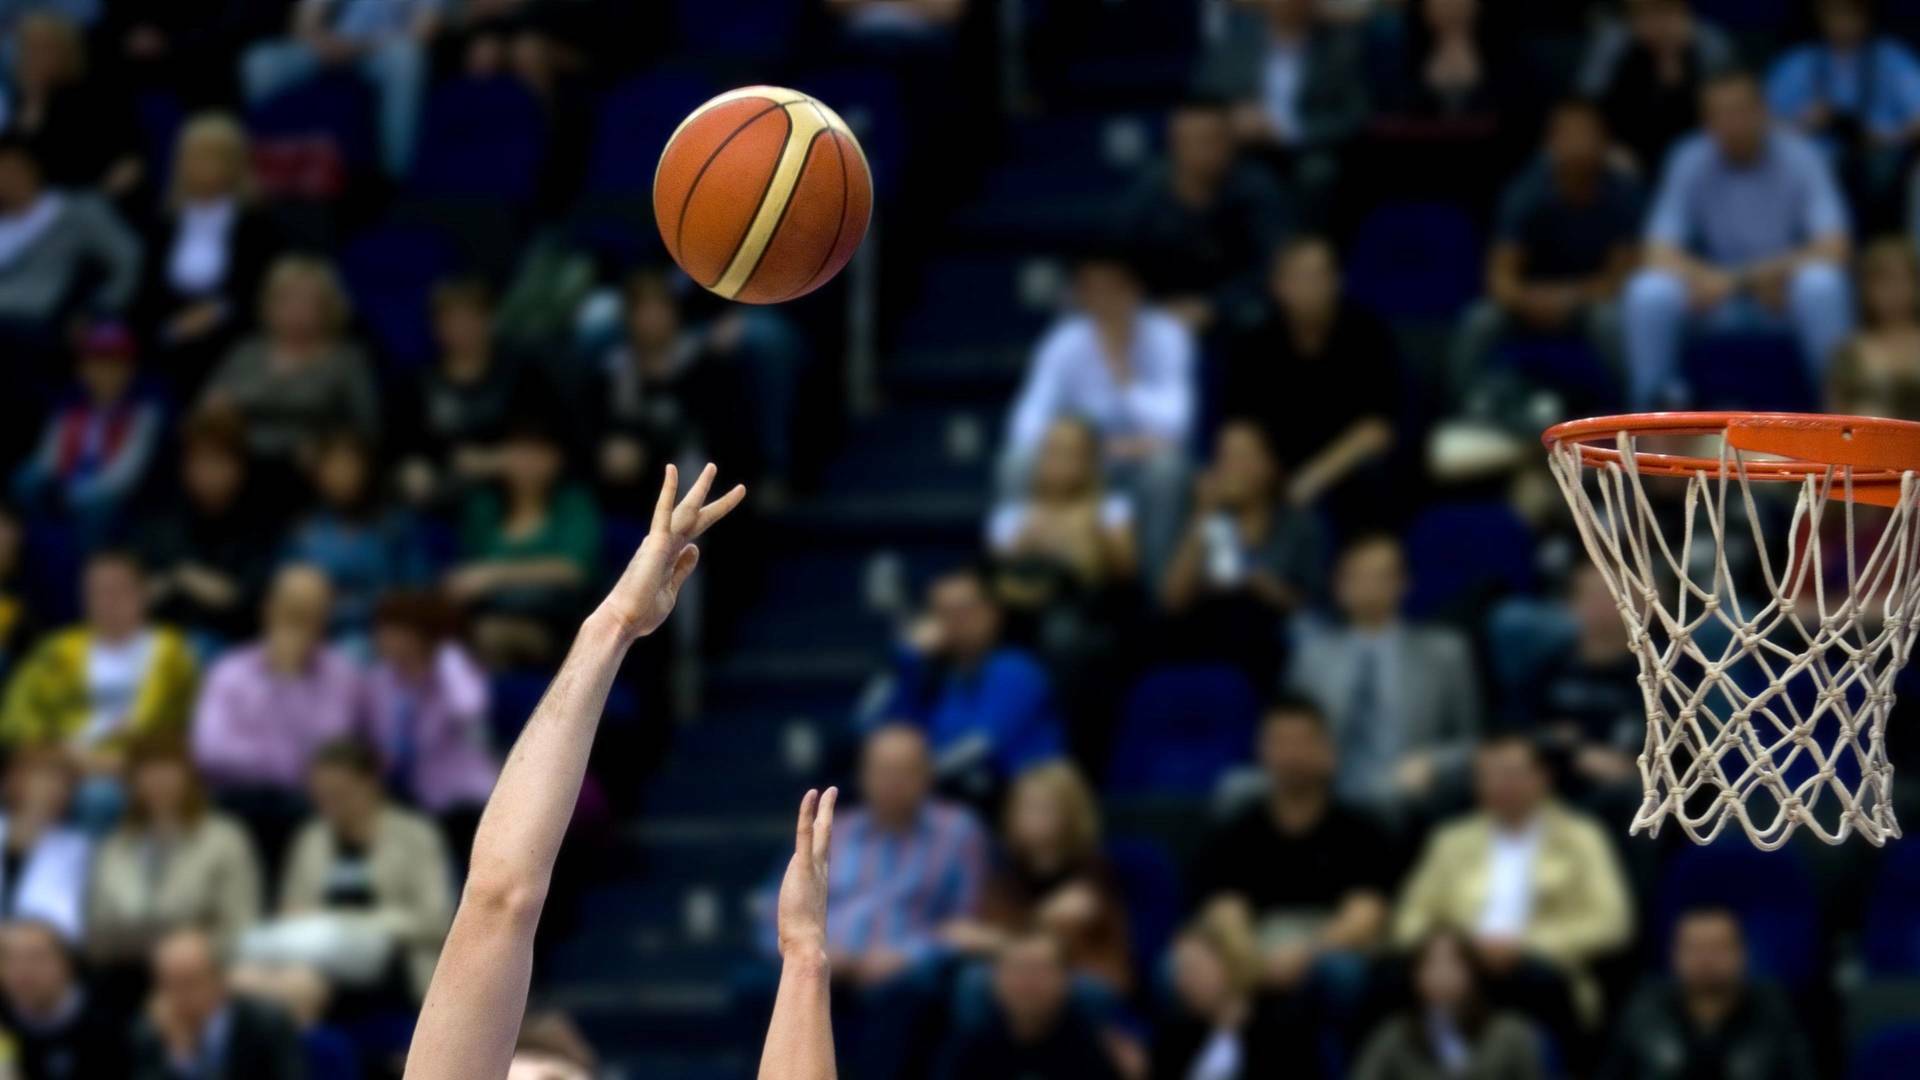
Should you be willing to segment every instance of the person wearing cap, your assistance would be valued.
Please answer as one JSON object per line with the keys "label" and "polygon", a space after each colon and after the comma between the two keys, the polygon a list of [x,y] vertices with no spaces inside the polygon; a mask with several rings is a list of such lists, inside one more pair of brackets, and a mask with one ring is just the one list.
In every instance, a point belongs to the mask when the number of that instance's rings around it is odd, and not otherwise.
{"label": "person wearing cap", "polygon": [[52,412],[43,429],[38,448],[15,475],[15,497],[28,510],[74,517],[84,537],[99,535],[144,479],[160,438],[164,420],[160,403],[138,384],[134,337],[123,324],[103,321],[83,330],[77,344],[75,364],[76,384],[67,401]]}

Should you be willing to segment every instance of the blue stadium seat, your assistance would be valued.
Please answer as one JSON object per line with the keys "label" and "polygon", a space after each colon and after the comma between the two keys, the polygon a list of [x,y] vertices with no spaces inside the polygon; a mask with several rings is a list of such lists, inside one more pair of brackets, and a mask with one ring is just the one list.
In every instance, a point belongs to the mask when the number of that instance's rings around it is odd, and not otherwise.
{"label": "blue stadium seat", "polygon": [[186,118],[186,107],[177,95],[162,89],[150,89],[139,93],[134,102],[136,118],[141,133],[143,150],[147,160],[148,175],[157,178],[163,186],[171,175],[175,140]]}
{"label": "blue stadium seat", "polygon": [[657,162],[668,138],[684,117],[716,92],[707,77],[671,69],[661,69],[627,80],[610,91],[600,103],[594,145],[589,164],[586,189],[589,194],[649,198]]}
{"label": "blue stadium seat", "polygon": [[1819,402],[1794,338],[1782,332],[1762,332],[1695,334],[1688,339],[1682,362],[1694,407],[1705,409],[1739,409],[1785,411],[1818,411]]}
{"label": "blue stadium seat", "polygon": [[1496,595],[1529,592],[1534,584],[1533,561],[1534,537],[1512,506],[1502,500],[1435,506],[1421,513],[1412,524],[1405,539],[1412,573],[1412,588],[1406,605],[1410,614],[1423,617],[1447,614],[1467,603],[1479,604]]}
{"label": "blue stadium seat", "polygon": [[1451,319],[1480,292],[1482,277],[1481,237],[1477,226],[1465,211],[1451,203],[1410,201],[1381,204],[1366,216],[1356,232],[1347,257],[1348,290],[1355,300],[1384,317],[1431,321]]}
{"label": "blue stadium seat", "polygon": [[746,59],[764,62],[779,58],[796,36],[806,5],[800,0],[676,0],[676,32],[680,54],[723,59]]}
{"label": "blue stadium seat", "polygon": [[261,141],[299,137],[324,136],[334,143],[349,168],[356,173],[375,169],[378,159],[374,97],[364,81],[350,71],[333,70],[292,87],[250,109],[247,120],[250,131]]}
{"label": "blue stadium seat", "polygon": [[425,107],[421,138],[408,184],[416,195],[488,199],[523,206],[531,201],[537,192],[546,155],[548,127],[543,107],[517,78],[502,77],[489,79],[458,79],[434,87]]}
{"label": "blue stadium seat", "polygon": [[1910,1080],[1920,1062],[1920,1023],[1907,1023],[1883,1027],[1857,1040],[1852,1048],[1848,1080]]}
{"label": "blue stadium seat", "polygon": [[1860,948],[1867,969],[1874,974],[1920,976],[1920,844],[1900,843],[1889,846],[1871,893]]}
{"label": "blue stadium seat", "polygon": [[1239,670],[1223,663],[1163,666],[1147,673],[1133,687],[1124,704],[1108,778],[1109,790],[1119,794],[1180,794],[1204,797],[1226,769],[1249,759],[1260,703],[1252,685]]}
{"label": "blue stadium seat", "polygon": [[344,248],[338,264],[359,318],[382,355],[402,369],[415,369],[432,361],[435,350],[429,307],[431,286],[455,270],[459,262],[447,238],[437,230],[423,226],[385,225],[363,232]]}
{"label": "blue stadium seat", "polygon": [[1723,906],[1737,913],[1746,932],[1753,971],[1793,989],[1808,987],[1816,977],[1824,950],[1819,905],[1811,878],[1798,855],[1789,848],[1771,852],[1759,851],[1740,835],[1727,835],[1708,846],[1682,845],[1662,871],[1655,892],[1651,930],[1654,949],[1663,956],[1679,917],[1690,908],[1709,905]]}

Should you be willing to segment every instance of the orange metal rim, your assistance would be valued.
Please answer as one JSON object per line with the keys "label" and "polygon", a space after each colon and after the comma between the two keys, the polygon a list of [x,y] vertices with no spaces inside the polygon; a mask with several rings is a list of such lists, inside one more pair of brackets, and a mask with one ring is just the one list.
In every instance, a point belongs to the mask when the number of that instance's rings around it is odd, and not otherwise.
{"label": "orange metal rim", "polygon": [[[1742,412],[1668,412],[1606,416],[1565,422],[1546,429],[1541,442],[1551,450],[1569,442],[1577,446],[1582,466],[1600,468],[1622,463],[1622,454],[1613,443],[1619,434],[1679,436],[1720,435],[1735,449],[1772,455],[1779,460],[1743,460],[1746,478],[1766,482],[1799,482],[1808,477],[1822,478],[1835,469],[1850,469],[1855,500],[1889,506],[1897,503],[1902,474],[1920,470],[1920,423],[1865,416]],[[1681,454],[1634,452],[1633,467],[1643,475],[1679,477],[1720,474],[1721,459]],[[1841,482],[1836,480],[1835,494],[1842,492]]]}

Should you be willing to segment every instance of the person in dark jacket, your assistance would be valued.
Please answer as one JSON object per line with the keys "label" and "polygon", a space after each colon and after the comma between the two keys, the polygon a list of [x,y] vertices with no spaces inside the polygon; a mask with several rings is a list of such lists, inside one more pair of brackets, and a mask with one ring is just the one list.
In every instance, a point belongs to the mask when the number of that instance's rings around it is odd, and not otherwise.
{"label": "person in dark jacket", "polygon": [[275,1005],[232,995],[213,940],[203,931],[188,928],[168,935],[155,946],[153,957],[154,992],[147,1016],[135,1029],[133,1078],[141,1080],[304,1080],[306,1070],[301,1041],[293,1021]]}
{"label": "person in dark jacket", "polygon": [[1629,1004],[1617,1028],[1617,1037],[1600,1075],[1601,1080],[1682,1080],[1693,1077],[1738,1075],[1756,1080],[1812,1080],[1815,1074],[1799,1025],[1779,991],[1756,983],[1749,974],[1744,933],[1736,913],[1721,907],[1700,907],[1685,913],[1674,927],[1671,958],[1672,978],[1647,986]]}
{"label": "person in dark jacket", "polygon": [[110,1012],[81,978],[71,948],[52,924],[31,919],[16,919],[0,927],[0,1021],[14,1037],[21,1075],[29,1080],[90,1080],[128,1075],[128,1049],[123,1018]]}
{"label": "person in dark jacket", "polygon": [[1091,1019],[1070,1005],[1070,976],[1062,943],[1045,931],[1035,931],[1013,940],[1002,950],[993,974],[993,1006],[984,1019],[955,1033],[939,1060],[937,1076],[943,1080],[970,1080],[983,1077],[1037,1077],[1079,1080],[1118,1080],[1119,1075],[1104,1034]]}

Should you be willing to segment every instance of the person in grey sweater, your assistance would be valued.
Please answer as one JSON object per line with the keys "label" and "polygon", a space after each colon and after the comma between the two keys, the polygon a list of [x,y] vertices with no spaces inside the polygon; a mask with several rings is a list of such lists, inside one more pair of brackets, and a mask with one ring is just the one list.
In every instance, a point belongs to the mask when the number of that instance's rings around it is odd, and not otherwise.
{"label": "person in grey sweater", "polygon": [[96,316],[116,315],[132,301],[140,282],[141,248],[137,237],[100,198],[90,194],[48,189],[34,153],[23,141],[0,138],[0,327],[8,341],[50,345],[57,342],[62,316],[79,309]]}

